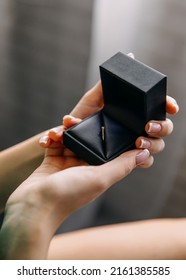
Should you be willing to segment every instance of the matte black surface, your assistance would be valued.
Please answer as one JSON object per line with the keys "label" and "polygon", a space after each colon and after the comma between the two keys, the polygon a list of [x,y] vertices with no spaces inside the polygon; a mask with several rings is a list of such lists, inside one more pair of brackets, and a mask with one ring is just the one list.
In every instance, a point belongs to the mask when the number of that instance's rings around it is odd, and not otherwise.
{"label": "matte black surface", "polygon": [[[80,157],[86,161],[90,164],[95,164],[95,165],[104,163],[114,158],[123,152],[128,150],[134,147],[134,143],[138,135],[106,115],[105,115],[103,111],[99,111],[99,112],[81,122],[65,132],[63,140],[65,146],[66,146]],[[104,141],[102,138],[102,127],[104,127]]]}
{"label": "matte black surface", "polygon": [[165,107],[166,105],[166,76],[155,70],[121,53],[118,53],[112,57],[100,66],[100,71],[103,89],[104,107],[101,111],[86,119],[79,124],[67,130],[64,134],[64,144],[75,153],[90,164],[96,165],[104,163],[116,157],[120,154],[135,147],[135,142],[138,136],[146,134],[144,130],[146,122],[152,119],[162,120],[165,119],[166,113]]}
{"label": "matte black surface", "polygon": [[121,53],[118,53],[112,57],[100,66],[100,71],[103,89],[104,103],[105,105],[103,110],[111,117],[139,134],[143,133],[145,125],[149,119],[156,119],[160,120],[165,119],[166,91],[166,76],[155,70],[136,60],[135,60],[128,56]]}

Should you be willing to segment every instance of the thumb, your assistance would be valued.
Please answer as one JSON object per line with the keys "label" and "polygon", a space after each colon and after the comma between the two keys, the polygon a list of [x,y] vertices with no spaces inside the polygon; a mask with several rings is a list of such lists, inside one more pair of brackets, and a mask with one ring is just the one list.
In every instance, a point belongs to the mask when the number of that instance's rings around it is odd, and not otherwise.
{"label": "thumb", "polygon": [[142,150],[136,149],[124,153],[118,157],[111,161],[103,165],[99,166],[102,176],[105,177],[106,182],[105,186],[108,187],[114,184],[125,177],[132,172],[133,169],[137,166],[144,163],[150,156],[150,151],[146,149]]}

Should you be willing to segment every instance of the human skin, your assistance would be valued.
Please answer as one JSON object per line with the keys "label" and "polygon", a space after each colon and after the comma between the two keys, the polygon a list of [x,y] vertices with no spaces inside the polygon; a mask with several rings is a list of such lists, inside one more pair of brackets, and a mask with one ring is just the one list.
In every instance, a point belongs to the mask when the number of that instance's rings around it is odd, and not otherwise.
{"label": "human skin", "polygon": [[24,180],[35,170],[42,161],[44,156],[44,151],[38,144],[40,137],[44,135],[41,133],[29,139],[9,148],[5,150],[0,152],[0,183],[1,181],[0,188],[0,212],[3,211],[7,200],[11,194],[20,184]]}
{"label": "human skin", "polygon": [[186,243],[185,239],[186,231],[186,218],[176,218],[174,219],[157,219],[133,222],[122,223],[113,225],[102,226],[75,231],[68,233],[57,235],[51,241],[48,253],[48,259],[65,259],[70,260],[74,259],[79,260],[91,260],[95,259],[104,260],[122,260],[126,259],[131,260],[168,260],[172,259],[177,260],[186,259]]}
{"label": "human skin", "polygon": [[[41,145],[46,148],[54,141],[60,141],[62,134],[62,125],[50,130],[50,136],[48,135],[48,131],[43,132],[6,150],[0,152],[0,178],[1,182],[0,189],[0,211],[3,211],[8,198],[11,194],[21,183],[24,180],[29,176],[42,161],[44,156],[44,150],[38,145],[39,139]],[[136,142],[136,148],[148,148],[151,153],[158,153],[164,149],[164,140],[161,138],[170,134],[173,129],[173,123],[168,119],[165,121],[157,121],[149,122],[146,126],[146,130],[149,135],[148,139],[143,137],[139,137]],[[82,119],[100,110],[103,106],[103,99],[101,82],[98,82],[94,87],[85,94],[72,111],[70,115],[77,118],[70,121],[69,116],[66,121],[69,126],[75,124]],[[168,114],[176,114],[179,108],[174,98],[167,96],[166,110]],[[158,131],[156,126],[156,133],[148,130],[153,127],[148,124],[150,123],[159,123],[161,131]],[[146,143],[142,139],[146,140],[151,143],[149,149],[149,142],[147,146],[143,146],[141,142]],[[148,162],[141,166],[148,167]]]}
{"label": "human skin", "polygon": [[[173,125],[170,120],[160,122],[156,121],[152,121],[146,125],[146,129],[149,135],[154,137],[147,138],[150,143],[149,149],[143,150],[141,138],[137,139],[136,146],[140,145],[140,148],[125,153],[112,161],[101,166],[89,166],[84,162],[78,159],[71,153],[57,140],[61,138],[63,127],[51,130],[45,136],[45,141],[40,140],[43,145],[48,147],[45,154],[44,160],[37,170],[13,192],[10,196],[6,205],[5,214],[5,218],[0,235],[1,258],[6,259],[43,259],[47,258],[49,244],[57,227],[73,212],[94,199],[105,191],[112,185],[129,174],[136,166],[149,167],[153,164],[153,157],[149,154],[160,152],[164,147],[164,142],[162,137],[172,133]],[[78,110],[80,119],[86,117],[88,113],[92,113],[100,109],[103,105],[100,100],[101,94],[101,86],[99,82],[95,87],[84,96],[76,107],[71,113],[77,117]],[[177,112],[178,106],[172,100],[167,102],[167,112]],[[67,117],[63,120],[66,128],[80,120]],[[159,124],[153,127],[154,123]],[[154,127],[156,131],[152,133]]]}

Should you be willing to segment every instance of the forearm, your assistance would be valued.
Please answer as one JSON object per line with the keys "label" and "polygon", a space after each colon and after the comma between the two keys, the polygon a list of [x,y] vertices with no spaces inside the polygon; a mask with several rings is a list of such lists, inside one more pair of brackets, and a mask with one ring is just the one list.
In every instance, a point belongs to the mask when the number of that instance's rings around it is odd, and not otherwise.
{"label": "forearm", "polygon": [[0,211],[4,209],[6,201],[10,195],[22,181],[26,179],[40,163],[43,159],[44,149],[40,147],[38,143],[39,139],[43,133],[42,133],[12,147],[5,150],[0,153],[0,167],[1,165],[0,172]]}
{"label": "forearm", "polygon": [[47,221],[43,212],[41,211],[39,212],[31,207],[26,209],[21,204],[12,207],[6,211],[6,213],[2,228],[0,232],[0,259],[7,260],[16,260],[25,259],[23,260],[32,259],[46,259],[49,244],[53,234],[50,229],[49,225],[49,221]]}
{"label": "forearm", "polygon": [[186,219],[163,219],[161,220],[155,220],[129,223],[84,230],[55,237],[51,242],[48,257],[50,259],[186,259]]}

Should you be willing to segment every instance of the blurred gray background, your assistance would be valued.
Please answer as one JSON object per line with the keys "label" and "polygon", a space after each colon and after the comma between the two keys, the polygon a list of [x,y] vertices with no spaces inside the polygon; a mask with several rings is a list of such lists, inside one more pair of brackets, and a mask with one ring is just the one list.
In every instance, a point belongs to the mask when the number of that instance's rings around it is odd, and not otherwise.
{"label": "blurred gray background", "polygon": [[179,0],[141,0],[137,1],[131,0],[39,0],[0,0],[0,127],[1,137],[0,146],[1,150],[21,141],[41,131],[59,124],[64,114],[68,114],[86,90],[92,86],[99,78],[99,64],[120,50],[125,53],[133,52],[138,59],[168,76],[168,94],[176,98],[180,106],[180,113],[173,118],[175,126],[174,132],[166,141],[166,148],[162,154],[155,157],[155,165],[148,170],[137,170],[93,203],[77,212],[63,224],[59,231],[67,231],[90,226],[158,217],[178,217],[186,215],[186,192],[185,188],[186,177],[185,173],[186,161],[186,133],[184,120],[186,119],[185,75],[186,71],[186,2]]}

